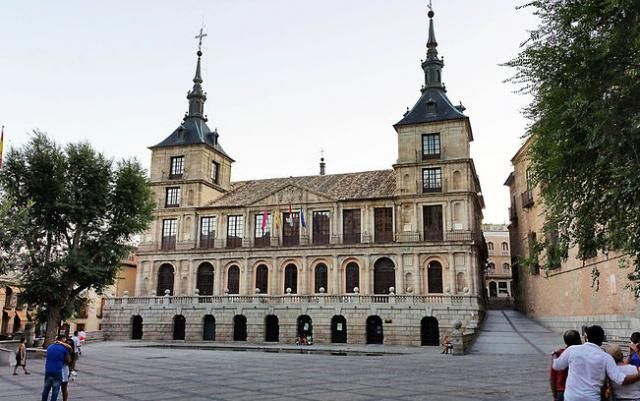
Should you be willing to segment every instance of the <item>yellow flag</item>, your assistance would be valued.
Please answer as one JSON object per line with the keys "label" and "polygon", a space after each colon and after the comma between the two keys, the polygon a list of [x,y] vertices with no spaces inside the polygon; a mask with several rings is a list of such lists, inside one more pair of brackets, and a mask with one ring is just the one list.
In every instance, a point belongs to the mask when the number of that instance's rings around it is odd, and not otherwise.
{"label": "yellow flag", "polygon": [[279,230],[280,226],[280,213],[278,209],[276,209],[274,213],[275,215],[275,220],[276,230]]}

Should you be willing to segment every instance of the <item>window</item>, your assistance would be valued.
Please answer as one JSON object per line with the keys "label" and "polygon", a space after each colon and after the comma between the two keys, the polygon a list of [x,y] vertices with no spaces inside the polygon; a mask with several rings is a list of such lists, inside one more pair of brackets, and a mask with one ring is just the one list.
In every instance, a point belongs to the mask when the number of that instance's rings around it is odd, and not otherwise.
{"label": "window", "polygon": [[436,261],[432,261],[427,267],[428,293],[443,293],[443,278],[442,265]]}
{"label": "window", "polygon": [[242,246],[242,241],[244,234],[244,224],[242,215],[234,215],[232,216],[228,216],[227,235],[227,248],[238,248]]}
{"label": "window", "polygon": [[506,273],[510,273],[511,271],[510,265],[508,263],[504,263],[503,266],[503,272]]}
{"label": "window", "polygon": [[439,167],[437,168],[429,168],[423,169],[423,192],[441,192],[442,190],[441,168]]}
{"label": "window", "polygon": [[196,287],[199,291],[199,295],[204,296],[209,296],[213,295],[214,277],[214,270],[212,265],[208,262],[204,262],[198,267],[196,283]]}
{"label": "window", "polygon": [[267,213],[266,218],[264,214],[256,214],[255,217],[254,240],[256,246],[269,246],[270,244],[271,217],[271,214]]}
{"label": "window", "polygon": [[314,244],[328,244],[329,242],[330,228],[329,211],[314,211],[312,215],[313,234],[312,240]]}
{"label": "window", "polygon": [[256,272],[256,287],[261,293],[266,294],[268,293],[268,275],[269,275],[267,265],[262,264],[257,267]]}
{"label": "window", "polygon": [[501,247],[502,247],[502,251],[507,251],[509,250],[508,243],[506,242],[502,242]]}
{"label": "window", "polygon": [[218,184],[219,182],[219,163],[212,161],[211,168],[211,178],[212,182]]}
{"label": "window", "polygon": [[531,169],[527,168],[525,173],[526,179],[526,183],[527,191],[531,191],[533,188],[533,178],[532,174]]}
{"label": "window", "polygon": [[355,291],[354,289],[359,287],[359,267],[356,263],[352,262],[346,266],[345,276],[345,292],[350,293],[354,293]]}
{"label": "window", "polygon": [[171,250],[175,249],[176,244],[177,224],[177,219],[164,219],[162,227],[162,243],[161,245],[163,250]]}
{"label": "window", "polygon": [[487,245],[487,247],[489,251],[493,251],[494,250],[494,246],[493,242],[488,242]]}
{"label": "window", "polygon": [[238,266],[233,265],[228,269],[227,276],[227,284],[228,294],[239,294],[240,282],[240,270]]}
{"label": "window", "polygon": [[504,295],[508,296],[509,294],[508,288],[507,286],[507,282],[501,282],[498,282],[498,295]]}
{"label": "window", "polygon": [[216,227],[217,220],[215,216],[209,217],[202,217],[200,227],[200,247],[205,249],[208,248],[214,248],[215,245]]}
{"label": "window", "polygon": [[495,263],[491,262],[487,264],[487,272],[490,273],[495,273]]}
{"label": "window", "polygon": [[426,134],[422,135],[422,160],[440,158],[440,136],[437,132],[436,134]]}
{"label": "window", "polygon": [[158,271],[157,288],[156,292],[157,296],[164,296],[166,290],[169,290],[169,295],[173,295],[174,277],[174,271],[173,267],[169,264],[164,264],[160,266]]}
{"label": "window", "polygon": [[314,287],[315,293],[321,293],[321,287],[326,293],[327,288],[328,278],[327,265],[320,263],[315,268]]}
{"label": "window", "polygon": [[361,235],[360,230],[361,224],[361,214],[360,209],[353,209],[351,210],[343,210],[343,243],[347,244],[360,243],[361,241]]}
{"label": "window", "polygon": [[284,247],[285,246],[290,246],[299,245],[300,241],[300,212],[294,212],[290,213],[285,211],[283,214],[282,237]]}
{"label": "window", "polygon": [[286,294],[288,289],[291,289],[291,294],[297,294],[297,268],[294,264],[290,264],[286,266],[284,273],[284,288]]}
{"label": "window", "polygon": [[392,208],[374,208],[374,241],[378,243],[385,242],[389,242],[393,241],[393,213]]}
{"label": "window", "polygon": [[184,156],[177,156],[175,157],[171,157],[170,160],[170,174],[169,178],[174,179],[178,178],[182,178],[182,177],[184,173]]}
{"label": "window", "polygon": [[166,188],[166,198],[165,207],[179,207],[180,205],[180,188],[178,187],[168,187],[170,188]]}
{"label": "window", "polygon": [[444,239],[443,228],[443,216],[442,205],[423,206],[423,233],[425,241],[440,241]]}

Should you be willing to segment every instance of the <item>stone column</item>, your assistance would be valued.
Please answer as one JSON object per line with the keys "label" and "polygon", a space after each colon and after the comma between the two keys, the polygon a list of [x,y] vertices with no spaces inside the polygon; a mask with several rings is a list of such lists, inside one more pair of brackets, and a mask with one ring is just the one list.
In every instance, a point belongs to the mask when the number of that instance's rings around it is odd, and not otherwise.
{"label": "stone column", "polygon": [[396,267],[396,289],[395,293],[399,295],[401,294],[405,294],[406,292],[404,276],[405,269],[404,268],[404,263],[403,259],[402,254],[397,254],[398,265]]}
{"label": "stone column", "polygon": [[339,263],[337,256],[333,256],[333,266],[332,264],[333,271],[333,283],[331,291],[332,294],[340,294],[343,292],[341,288],[340,281],[340,268],[338,263]]}
{"label": "stone column", "polygon": [[454,255],[450,253],[450,254],[447,255],[447,259],[449,267],[449,276],[451,293],[452,295],[457,293],[456,272],[455,260]]}
{"label": "stone column", "polygon": [[422,295],[426,294],[426,290],[424,288],[424,277],[422,267],[420,264],[419,256],[414,253],[413,258],[414,271],[416,276],[415,281],[415,285],[416,287],[413,292],[417,295]]}
{"label": "stone column", "polygon": [[248,265],[248,261],[245,257],[242,262],[241,272],[240,295],[249,295],[249,291],[248,291],[250,283],[251,271],[250,267]]}
{"label": "stone column", "polygon": [[299,277],[300,283],[300,288],[299,295],[309,295],[309,284],[308,286],[309,278],[309,268],[307,262],[307,257],[303,256],[301,259],[301,273]]}

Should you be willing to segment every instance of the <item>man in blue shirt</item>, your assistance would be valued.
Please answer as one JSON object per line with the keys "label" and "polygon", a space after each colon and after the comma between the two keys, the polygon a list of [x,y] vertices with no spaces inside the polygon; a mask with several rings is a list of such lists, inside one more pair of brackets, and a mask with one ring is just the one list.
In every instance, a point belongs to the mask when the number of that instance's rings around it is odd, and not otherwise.
{"label": "man in blue shirt", "polygon": [[51,401],[56,401],[59,393],[62,381],[62,372],[63,364],[70,363],[70,347],[63,343],[67,336],[59,335],[56,342],[50,345],[47,349],[45,367],[44,386],[42,394],[42,401],[48,401],[49,392],[51,392]]}

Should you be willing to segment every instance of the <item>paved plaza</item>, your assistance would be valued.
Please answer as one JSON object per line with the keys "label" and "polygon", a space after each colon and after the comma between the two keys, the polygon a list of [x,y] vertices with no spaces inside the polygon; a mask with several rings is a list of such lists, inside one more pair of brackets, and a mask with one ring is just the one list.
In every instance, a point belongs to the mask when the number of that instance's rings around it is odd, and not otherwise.
{"label": "paved plaza", "polygon": [[[552,333],[514,312],[492,311],[488,317],[482,334],[468,356],[441,355],[438,348],[430,347],[411,348],[376,346],[288,346],[284,348],[306,351],[362,351],[363,355],[306,354],[279,352],[168,348],[149,348],[150,343],[128,342],[105,342],[86,345],[78,366],[78,379],[70,384],[70,400],[112,401],[127,400],[429,400],[511,400],[530,401],[549,399],[548,381],[549,351],[559,345],[560,336]],[[43,361],[31,359],[28,366],[34,374],[13,376],[6,367],[0,377],[0,387],[6,401],[39,400],[42,383]],[[281,346],[265,347],[270,351],[277,351]],[[365,354],[386,353],[369,357]]]}

